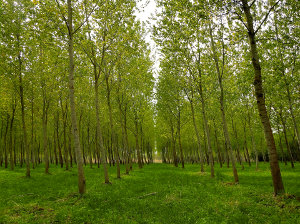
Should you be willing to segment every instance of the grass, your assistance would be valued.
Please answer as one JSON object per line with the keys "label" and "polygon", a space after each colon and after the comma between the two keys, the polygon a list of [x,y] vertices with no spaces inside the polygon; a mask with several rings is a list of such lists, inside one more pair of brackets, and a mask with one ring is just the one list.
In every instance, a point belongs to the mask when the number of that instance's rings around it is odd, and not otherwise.
{"label": "grass", "polygon": [[183,224],[188,223],[300,223],[300,166],[298,162],[294,170],[287,166],[281,165],[286,194],[279,197],[274,197],[269,165],[261,163],[259,171],[255,171],[255,166],[250,167],[246,166],[244,171],[239,168],[240,185],[231,185],[232,177],[231,169],[224,168],[220,169],[217,163],[215,167],[216,177],[211,180],[208,167],[206,167],[207,173],[201,174],[199,165],[186,165],[185,169],[178,168],[165,164],[156,164],[146,165],[143,169],[139,169],[135,166],[130,175],[123,175],[121,179],[116,179],[116,167],[109,168],[111,185],[103,184],[102,169],[85,167],[85,171],[87,183],[87,192],[82,198],[77,192],[77,183],[76,168],[69,172],[51,165],[50,169],[51,175],[44,174],[43,164],[32,171],[32,178],[24,178],[25,169],[17,168],[13,172],[8,169],[0,168],[0,223],[173,223]]}

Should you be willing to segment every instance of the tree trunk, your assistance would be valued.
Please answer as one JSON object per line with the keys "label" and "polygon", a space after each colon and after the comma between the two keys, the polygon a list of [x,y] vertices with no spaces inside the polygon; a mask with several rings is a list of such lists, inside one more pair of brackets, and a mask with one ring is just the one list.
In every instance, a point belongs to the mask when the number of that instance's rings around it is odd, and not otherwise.
{"label": "tree trunk", "polygon": [[201,146],[201,143],[199,131],[196,124],[194,108],[193,102],[193,98],[191,98],[190,101],[192,115],[193,123],[196,134],[197,139],[198,149],[200,153],[200,158],[201,172],[204,172],[203,157],[204,156],[203,153]]}
{"label": "tree trunk", "polygon": [[171,142],[172,146],[173,158],[173,162],[176,168],[177,166],[178,168],[178,164],[176,152],[175,142],[177,141],[175,141],[174,130],[173,123],[171,122],[170,121],[171,125],[171,134],[172,140]]}
{"label": "tree trunk", "polygon": [[247,141],[246,128],[246,122],[245,120],[245,125],[243,122],[244,130],[244,145],[246,153],[247,159],[249,166],[250,168],[251,164],[251,161],[247,145]]}
{"label": "tree trunk", "polygon": [[287,165],[287,162],[284,154],[281,138],[280,131],[278,123],[277,124],[277,129],[279,141],[279,147],[281,151],[282,155],[282,162],[286,163],[284,164]]}
{"label": "tree trunk", "polygon": [[218,156],[218,160],[220,164],[221,169],[222,167],[222,157],[220,152],[220,148],[219,144],[218,139],[217,129],[215,124],[215,120],[213,120],[215,133],[215,137],[216,145]]}
{"label": "tree trunk", "polygon": [[255,139],[254,139],[252,127],[251,122],[250,110],[247,106],[248,112],[248,121],[250,133],[252,146],[252,150],[253,150],[255,154],[256,170],[258,170],[258,154],[255,143]]}
{"label": "tree trunk", "polygon": [[71,138],[72,132],[71,125],[69,125],[68,138],[68,150],[67,150],[69,155],[70,161],[70,167],[73,168],[73,163],[72,148],[72,142]]}
{"label": "tree trunk", "polygon": [[130,147],[129,146],[128,136],[127,129],[127,103],[124,109],[124,130],[126,142],[128,149],[128,157],[129,167],[131,171],[132,169],[132,154],[131,154],[132,152]]}
{"label": "tree trunk", "polygon": [[32,161],[32,168],[34,169],[37,163],[36,162],[36,158],[35,160],[36,153],[34,141],[34,96],[33,85],[32,83],[31,94],[32,95],[31,102],[31,141],[30,139],[31,145]]}
{"label": "tree trunk", "polygon": [[290,147],[287,137],[286,124],[284,119],[282,115],[282,111],[279,112],[280,117],[283,127],[283,131],[286,145],[287,149],[288,152],[290,157],[291,163],[291,167],[294,168],[294,161],[292,153]]}
{"label": "tree trunk", "polygon": [[[214,177],[214,170],[213,159],[213,155],[211,147],[210,135],[209,130],[208,124],[206,116],[206,108],[205,103],[202,86],[202,75],[200,67],[200,62],[199,63],[198,68],[199,82],[199,86],[198,91],[200,95],[201,104],[202,108],[202,113],[204,125],[204,128],[206,136],[207,146],[209,157],[209,162],[211,170],[211,177]],[[200,57],[199,60],[200,61]]]}
{"label": "tree trunk", "polygon": [[184,167],[184,159],[182,147],[181,140],[181,134],[180,130],[181,132],[180,128],[181,130],[180,123],[180,110],[178,113],[177,128],[178,136],[178,140],[180,152],[182,167],[183,169]]}
{"label": "tree trunk", "polygon": [[121,178],[120,171],[120,162],[119,157],[118,150],[116,146],[116,137],[114,129],[112,114],[112,110],[111,106],[110,97],[111,90],[109,84],[109,77],[107,73],[105,76],[106,85],[107,89],[107,103],[109,111],[109,117],[111,133],[112,148],[114,153],[114,157],[116,161],[117,167],[117,178]]}
{"label": "tree trunk", "polygon": [[56,123],[56,134],[57,144],[59,156],[59,162],[62,169],[63,167],[63,160],[61,148],[59,133],[59,112],[57,112]]}
{"label": "tree trunk", "polygon": [[8,168],[8,160],[7,145],[7,136],[9,125],[10,117],[9,119],[9,114],[7,114],[7,119],[5,131],[4,136],[4,145],[3,143],[4,149],[4,164],[5,168]]}
{"label": "tree trunk", "polygon": [[123,119],[123,112],[119,92],[119,88],[118,90],[118,102],[119,110],[120,120],[122,132],[123,145],[124,151],[124,159],[126,170],[126,174],[129,174],[129,162],[128,143],[126,139],[125,133],[125,129]]}
{"label": "tree trunk", "polygon": [[53,147],[55,160],[55,164],[57,167],[58,163],[58,159],[57,150],[56,145],[57,147],[56,141],[55,130],[54,128],[53,139]]}
{"label": "tree trunk", "polygon": [[233,117],[232,119],[232,127],[235,137],[237,146],[236,150],[237,148],[237,159],[239,163],[242,167],[243,171],[244,169],[244,165],[243,165],[240,153],[240,149],[238,139],[237,131],[236,126],[234,128]]}
{"label": "tree trunk", "polygon": [[262,82],[261,72],[261,68],[258,55],[253,22],[253,18],[250,11],[250,7],[248,4],[248,0],[241,0],[243,5],[243,10],[245,14],[247,22],[248,34],[250,46],[252,61],[253,66],[255,74],[254,84],[257,103],[259,113],[264,130],[266,140],[269,152],[270,164],[275,196],[279,194],[284,193],[284,188],[281,175],[275,143],[274,138],[272,131],[270,122],[266,108],[263,89]]}
{"label": "tree trunk", "polygon": [[14,170],[14,164],[15,166],[14,162],[13,147],[13,134],[12,136],[13,130],[13,124],[15,115],[16,105],[15,100],[12,105],[12,114],[10,122],[10,126],[9,139],[9,144],[10,160],[10,169],[13,170]]}
{"label": "tree trunk", "polygon": [[[287,96],[289,104],[289,107],[293,123],[297,138],[298,144],[298,150],[300,150],[300,135],[298,129],[297,123],[295,118],[292,104],[292,100],[291,97],[289,84],[286,77],[285,70],[284,60],[282,50],[280,43],[278,43],[279,51],[280,58],[282,69],[282,75],[285,83],[286,91]],[[277,22],[276,18],[274,15],[275,27],[277,42],[278,42],[279,36],[278,38],[278,33]],[[292,68],[292,75],[293,73],[295,68],[293,70]],[[294,62],[295,62],[295,58],[294,57]],[[295,67],[295,63],[294,65],[294,67]],[[297,56],[293,56],[295,57]]]}
{"label": "tree trunk", "polygon": [[[27,133],[25,117],[25,110],[24,93],[22,68],[21,52],[20,51],[18,56],[19,66],[19,84],[20,94],[21,112],[22,121],[23,137],[23,147],[26,154],[26,177],[30,177],[30,149],[27,142]],[[19,39],[19,35],[17,35],[18,44],[18,46],[20,41]],[[19,45],[18,47],[20,47]]]}
{"label": "tree trunk", "polygon": [[43,113],[42,118],[43,136],[43,141],[44,155],[45,169],[45,173],[48,174],[49,174],[49,157],[48,153],[47,130],[47,119],[48,103],[47,104],[45,97],[43,100]]}
{"label": "tree trunk", "polygon": [[[229,149],[230,160],[231,160],[234,178],[235,183],[238,183],[239,181],[238,175],[235,163],[235,159],[233,155],[233,152],[231,144],[228,130],[227,123],[225,115],[224,100],[223,81],[223,72],[224,68],[222,71],[222,75],[218,63],[218,59],[212,33],[211,23],[209,23],[209,29],[210,33],[211,45],[213,53],[213,57],[215,62],[217,72],[220,91],[220,106],[222,118],[223,128],[225,140],[225,148]],[[224,50],[224,46],[223,48],[223,64],[224,62],[225,53]]]}
{"label": "tree trunk", "polygon": [[142,168],[143,167],[141,158],[141,154],[138,140],[138,118],[136,112],[135,113],[135,122],[134,120],[135,128],[135,135],[136,149],[138,160],[138,164],[139,168]]}
{"label": "tree trunk", "polygon": [[107,167],[106,158],[106,152],[103,143],[103,139],[101,129],[100,119],[99,108],[98,84],[98,80],[96,66],[94,65],[95,84],[95,99],[96,117],[97,122],[96,125],[96,141],[97,153],[99,148],[100,148],[101,154],[101,162],[103,166],[104,175],[105,181],[106,184],[110,183],[109,180]]}
{"label": "tree trunk", "polygon": [[73,135],[74,139],[75,151],[77,159],[78,177],[78,181],[79,193],[81,194],[85,193],[85,186],[86,188],[83,166],[83,160],[81,151],[80,146],[80,142],[79,138],[77,125],[76,110],[75,102],[74,89],[74,61],[73,56],[74,58],[73,41],[73,30],[72,9],[71,0],[68,0],[68,20],[69,42],[68,40],[69,48],[68,47],[69,55],[69,89],[70,93],[69,94],[70,102],[71,118]]}

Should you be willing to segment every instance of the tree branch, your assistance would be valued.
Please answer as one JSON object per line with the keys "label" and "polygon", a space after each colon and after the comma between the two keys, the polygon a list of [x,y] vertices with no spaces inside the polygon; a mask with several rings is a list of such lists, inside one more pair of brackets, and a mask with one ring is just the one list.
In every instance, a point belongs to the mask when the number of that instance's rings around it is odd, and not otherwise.
{"label": "tree branch", "polygon": [[88,19],[95,10],[97,6],[96,4],[93,9],[91,11],[87,16],[86,20],[85,20],[74,30],[73,34],[74,34],[86,23]]}
{"label": "tree branch", "polygon": [[68,22],[61,9],[61,7],[58,0],[55,0],[57,4],[61,15],[66,24],[69,34],[70,34],[70,31]]}
{"label": "tree branch", "polygon": [[257,0],[252,0],[254,1],[250,4],[249,8],[251,8],[254,4],[256,1]]}
{"label": "tree branch", "polygon": [[234,10],[234,14],[236,14],[237,15],[239,19],[248,31],[249,33],[249,28],[248,27],[244,22],[240,14],[235,11]]}
{"label": "tree branch", "polygon": [[278,0],[269,10],[267,14],[266,14],[264,18],[258,27],[255,31],[254,34],[256,34],[260,29],[263,24],[267,19],[269,15],[274,8],[281,0]]}

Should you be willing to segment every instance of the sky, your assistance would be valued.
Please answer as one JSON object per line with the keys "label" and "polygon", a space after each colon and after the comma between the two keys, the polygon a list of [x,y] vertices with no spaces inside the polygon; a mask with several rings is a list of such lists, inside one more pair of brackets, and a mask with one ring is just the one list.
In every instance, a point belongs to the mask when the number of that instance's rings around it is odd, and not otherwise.
{"label": "sky", "polygon": [[136,17],[141,21],[145,23],[147,31],[146,40],[150,45],[151,51],[151,57],[154,62],[154,76],[156,80],[158,77],[158,73],[157,73],[159,65],[158,58],[158,52],[154,41],[152,40],[150,31],[151,27],[155,24],[155,21],[151,20],[151,16],[156,14],[155,13],[156,8],[157,9],[156,5],[155,0],[141,0],[137,3],[138,9],[141,11],[135,13]]}

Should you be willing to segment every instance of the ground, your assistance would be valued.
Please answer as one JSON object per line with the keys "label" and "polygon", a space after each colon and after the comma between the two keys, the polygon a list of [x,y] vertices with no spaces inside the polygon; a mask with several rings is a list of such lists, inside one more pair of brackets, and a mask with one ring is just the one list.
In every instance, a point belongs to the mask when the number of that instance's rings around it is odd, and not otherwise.
{"label": "ground", "polygon": [[[44,166],[40,165],[32,171],[32,178],[24,178],[25,169],[17,168],[14,172],[0,167],[0,223],[148,223],[178,223],[182,224],[189,223],[300,223],[300,163],[295,164],[296,168],[294,170],[288,166],[281,164],[282,174],[286,192],[283,196],[274,197],[272,183],[268,164],[260,163],[260,169],[256,172],[254,164],[249,168],[245,163],[245,170],[238,169],[240,180],[240,185],[233,185],[231,169],[224,167],[220,169],[217,163],[215,169],[216,175],[214,179],[210,178],[209,167],[206,167],[207,173],[201,174],[199,165],[186,165],[185,169],[175,167],[165,164],[156,164],[146,165],[143,169],[139,169],[135,166],[130,175],[122,175],[122,179],[116,179],[116,167],[109,168],[111,185],[103,184],[103,179],[102,169],[85,167],[87,186],[87,193],[82,198],[77,192],[77,181],[76,168],[66,171],[53,165],[50,168],[51,175],[44,174]],[[121,167],[124,174],[125,168]]]}

